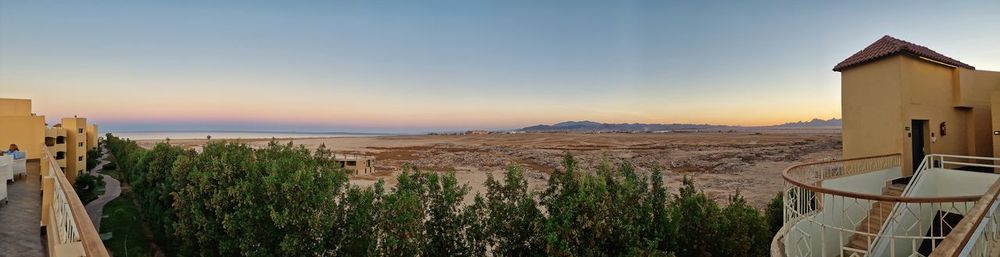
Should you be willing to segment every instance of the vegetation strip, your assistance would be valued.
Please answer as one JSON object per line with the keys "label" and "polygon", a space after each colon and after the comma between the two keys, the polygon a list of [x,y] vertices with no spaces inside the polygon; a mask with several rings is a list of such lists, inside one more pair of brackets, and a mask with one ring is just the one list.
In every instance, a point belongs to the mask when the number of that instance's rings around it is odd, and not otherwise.
{"label": "vegetation strip", "polygon": [[554,171],[544,192],[530,193],[522,171],[510,167],[501,178],[488,177],[486,195],[477,195],[473,204],[463,205],[462,200],[469,190],[467,185],[459,185],[453,173],[428,173],[410,169],[400,174],[396,188],[387,189],[381,181],[370,187],[351,186],[342,168],[332,161],[331,153],[322,147],[313,152],[301,146],[271,144],[258,150],[239,143],[214,142],[206,145],[200,153],[164,144],[145,151],[133,142],[108,134],[108,147],[119,163],[123,177],[132,187],[133,194],[157,241],[169,255],[192,256],[430,256],[583,256],[767,256],[771,236],[781,225],[780,197],[775,199],[764,214],[749,206],[738,194],[731,196],[731,203],[723,208],[696,188],[693,181],[686,178],[678,195],[668,195],[659,170],[643,176],[626,163],[617,167],[605,165],[594,171],[578,171],[575,159],[567,155],[561,169]]}

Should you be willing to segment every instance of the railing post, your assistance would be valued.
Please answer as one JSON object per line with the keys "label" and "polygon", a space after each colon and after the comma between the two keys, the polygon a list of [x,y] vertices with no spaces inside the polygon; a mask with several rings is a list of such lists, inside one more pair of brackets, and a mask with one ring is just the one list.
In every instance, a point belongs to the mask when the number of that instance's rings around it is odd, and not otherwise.
{"label": "railing post", "polygon": [[41,226],[45,227],[49,227],[53,224],[49,224],[51,212],[51,208],[53,196],[53,191],[55,184],[55,178],[50,176],[42,177],[42,213],[40,222]]}

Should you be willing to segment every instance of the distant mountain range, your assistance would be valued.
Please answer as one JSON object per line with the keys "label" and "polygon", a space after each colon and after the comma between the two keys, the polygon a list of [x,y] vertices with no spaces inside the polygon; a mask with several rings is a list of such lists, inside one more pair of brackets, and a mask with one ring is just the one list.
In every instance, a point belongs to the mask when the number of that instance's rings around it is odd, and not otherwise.
{"label": "distant mountain range", "polygon": [[538,125],[517,129],[517,131],[532,132],[641,132],[674,131],[709,130],[734,129],[761,128],[808,128],[831,127],[840,127],[842,123],[840,119],[833,118],[829,120],[815,119],[808,121],[804,121],[794,122],[771,126],[759,126],[755,127],[703,124],[682,124],[678,123],[670,124],[621,123],[616,124],[612,123],[602,123],[590,121],[572,121],[562,122],[550,125]]}
{"label": "distant mountain range", "polygon": [[792,122],[774,126],[772,127],[842,127],[842,120],[840,119],[832,118],[828,120],[818,119],[814,119],[807,121]]}

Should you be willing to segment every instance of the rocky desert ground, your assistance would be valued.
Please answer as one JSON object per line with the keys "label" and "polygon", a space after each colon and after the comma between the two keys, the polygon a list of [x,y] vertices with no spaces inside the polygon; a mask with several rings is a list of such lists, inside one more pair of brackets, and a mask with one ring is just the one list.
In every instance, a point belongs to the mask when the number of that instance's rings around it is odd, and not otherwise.
{"label": "rocky desert ground", "polygon": [[[579,133],[536,133],[469,135],[436,135],[279,139],[283,143],[290,141],[313,149],[323,145],[339,153],[375,156],[377,173],[352,175],[352,183],[365,186],[383,178],[390,187],[395,183],[394,179],[403,166],[408,164],[427,171],[455,171],[459,180],[468,184],[473,192],[467,197],[470,201],[475,193],[484,191],[482,184],[490,173],[499,177],[507,166],[514,165],[526,169],[532,190],[542,190],[551,171],[559,168],[566,153],[573,155],[585,169],[592,170],[603,162],[615,164],[630,161],[642,174],[660,168],[664,173],[664,179],[671,190],[676,190],[683,176],[693,177],[697,185],[709,195],[722,202],[737,191],[756,207],[763,207],[782,187],[781,171],[786,167],[798,163],[840,158],[841,134],[834,132],[806,133],[731,132],[727,133],[713,132],[709,133],[648,133],[644,134],[610,133],[593,134]],[[208,141],[201,140],[170,140],[171,144],[197,149]],[[265,145],[271,139],[242,139],[238,141],[258,146]],[[139,144],[148,147],[154,145],[159,140],[140,140]]]}

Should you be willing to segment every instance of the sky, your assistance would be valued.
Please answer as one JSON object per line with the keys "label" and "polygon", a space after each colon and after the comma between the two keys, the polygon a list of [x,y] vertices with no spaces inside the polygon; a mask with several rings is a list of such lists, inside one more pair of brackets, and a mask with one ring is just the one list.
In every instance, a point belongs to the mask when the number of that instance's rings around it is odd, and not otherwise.
{"label": "sky", "polygon": [[108,130],[243,130],[397,132],[512,128],[577,120],[623,123],[704,123],[734,125],[767,125],[802,120],[840,117],[840,77],[831,67],[886,34],[916,43],[984,70],[1000,70],[1000,1],[467,1],[0,1],[0,98],[33,98],[34,111],[55,122],[58,117],[80,115]]}

